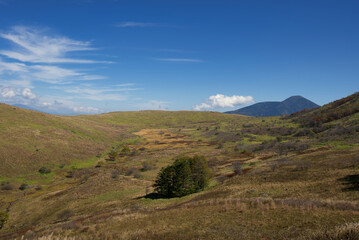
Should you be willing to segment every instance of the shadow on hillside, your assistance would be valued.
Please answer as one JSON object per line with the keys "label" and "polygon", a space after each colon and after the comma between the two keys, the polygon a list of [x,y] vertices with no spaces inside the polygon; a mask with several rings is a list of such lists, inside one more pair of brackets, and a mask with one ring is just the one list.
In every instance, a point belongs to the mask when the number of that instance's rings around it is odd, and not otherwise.
{"label": "shadow on hillside", "polygon": [[151,193],[147,194],[147,195],[136,198],[137,199],[153,199],[151,200],[160,199],[167,199],[167,197],[164,197],[164,196],[157,193]]}
{"label": "shadow on hillside", "polygon": [[342,182],[342,184],[346,187],[341,190],[346,191],[359,191],[359,174],[355,174],[357,175],[347,175],[346,177],[338,179],[338,180]]}

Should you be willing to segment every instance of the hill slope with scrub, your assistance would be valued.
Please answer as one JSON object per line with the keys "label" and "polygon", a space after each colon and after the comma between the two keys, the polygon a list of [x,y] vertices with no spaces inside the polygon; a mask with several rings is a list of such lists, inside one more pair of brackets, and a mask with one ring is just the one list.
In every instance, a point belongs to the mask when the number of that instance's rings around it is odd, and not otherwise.
{"label": "hill slope with scrub", "polygon": [[[306,124],[313,116],[328,116],[334,112],[347,112],[357,108],[357,93],[342,100],[308,111],[289,116],[260,118],[209,112],[173,112],[159,111],[119,112],[86,116],[56,116],[0,105],[1,116],[0,133],[7,147],[0,148],[1,156],[11,156],[19,162],[20,169],[8,167],[3,169],[0,190],[0,211],[7,214],[8,218],[0,232],[0,239],[36,239],[40,237],[78,239],[331,239],[357,239],[359,235],[359,144],[358,113],[343,114],[338,118],[316,124]],[[158,188],[160,170],[179,165],[178,159],[193,159],[196,155],[205,160],[209,170],[208,181],[198,193],[165,196]],[[36,155],[30,159],[22,152],[36,154],[43,151],[48,153],[36,163]],[[39,167],[46,167],[50,172],[38,172]],[[4,153],[11,148],[12,154]]]}

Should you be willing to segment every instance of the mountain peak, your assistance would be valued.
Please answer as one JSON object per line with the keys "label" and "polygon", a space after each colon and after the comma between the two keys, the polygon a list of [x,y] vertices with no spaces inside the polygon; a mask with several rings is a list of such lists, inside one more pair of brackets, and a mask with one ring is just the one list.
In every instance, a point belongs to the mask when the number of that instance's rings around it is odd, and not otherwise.
{"label": "mountain peak", "polygon": [[250,106],[239,109],[234,111],[226,112],[226,113],[246,115],[251,116],[262,117],[275,116],[286,115],[290,114],[307,109],[312,109],[320,106],[313,102],[299,95],[295,95],[288,98],[281,102],[262,102],[254,104]]}
{"label": "mountain peak", "polygon": [[293,96],[292,96],[284,100],[285,101],[295,99],[295,100],[300,99],[307,99],[305,98],[300,95],[295,95]]}

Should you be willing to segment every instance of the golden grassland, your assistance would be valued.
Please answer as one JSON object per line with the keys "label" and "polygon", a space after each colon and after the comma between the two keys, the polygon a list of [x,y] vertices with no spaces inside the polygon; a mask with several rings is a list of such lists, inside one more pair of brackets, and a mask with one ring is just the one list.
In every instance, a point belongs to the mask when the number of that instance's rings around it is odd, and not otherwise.
{"label": "golden grassland", "polygon": [[[358,176],[359,166],[356,160],[359,155],[359,147],[354,140],[359,134],[333,141],[321,142],[315,137],[307,136],[281,135],[276,131],[299,128],[297,124],[279,117],[256,118],[207,112],[172,112],[152,111],[113,113],[91,116],[54,116],[1,105],[0,112],[1,116],[0,133],[8,144],[0,149],[1,161],[8,165],[0,167],[0,172],[4,182],[8,181],[15,187],[11,190],[0,190],[0,212],[9,212],[9,221],[0,232],[0,239],[305,239],[359,239],[359,193],[355,176]],[[197,154],[206,156],[213,174],[209,187],[204,191],[180,198],[165,199],[153,194],[152,186],[160,169],[172,163],[176,157]],[[277,141],[284,142],[311,143],[310,149],[280,153],[272,149],[257,152],[248,150],[244,147],[270,141]],[[238,175],[233,174],[232,162],[241,161],[244,174]],[[48,166],[53,171],[49,174],[42,175],[36,172],[40,166]],[[110,161],[108,155],[111,149],[120,153],[114,161]],[[30,158],[37,148],[49,155]],[[31,187],[22,191],[18,189],[21,183],[26,183]],[[18,164],[11,168],[8,162],[14,161]],[[268,132],[253,132],[260,128]]]}

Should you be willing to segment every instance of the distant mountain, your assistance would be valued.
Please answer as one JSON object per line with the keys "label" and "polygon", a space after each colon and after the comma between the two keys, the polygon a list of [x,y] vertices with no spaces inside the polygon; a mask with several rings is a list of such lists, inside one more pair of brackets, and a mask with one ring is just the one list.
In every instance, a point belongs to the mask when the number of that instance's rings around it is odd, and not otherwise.
{"label": "distant mountain", "polygon": [[35,108],[31,107],[27,105],[21,104],[13,104],[13,106],[29,110],[37,111],[41,112],[41,111]]}
{"label": "distant mountain", "polygon": [[61,114],[60,112],[54,111],[48,109],[44,110],[40,108],[37,108],[22,104],[15,104],[11,105],[13,106],[24,109],[40,112],[49,114],[58,115],[72,115],[70,114],[65,114],[67,113]]}
{"label": "distant mountain", "polygon": [[237,110],[225,112],[231,114],[238,114],[250,116],[263,117],[273,116],[288,115],[306,109],[312,109],[320,106],[307,99],[301,96],[293,96],[281,102],[262,102],[254,104]]}

